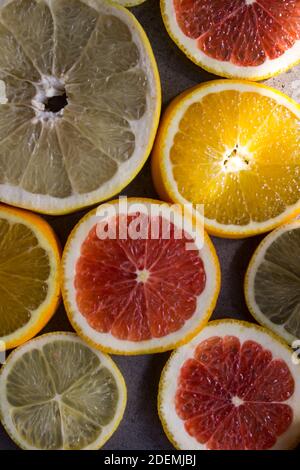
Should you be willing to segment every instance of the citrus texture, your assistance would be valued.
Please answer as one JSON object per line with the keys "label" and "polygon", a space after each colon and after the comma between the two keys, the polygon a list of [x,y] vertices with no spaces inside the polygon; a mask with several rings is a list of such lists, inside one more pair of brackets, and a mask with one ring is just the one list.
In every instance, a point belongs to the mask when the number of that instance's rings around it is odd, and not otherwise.
{"label": "citrus texture", "polygon": [[300,113],[299,105],[284,94],[265,86],[249,82],[230,80],[218,80],[203,84],[185,92],[173,101],[164,115],[156,141],[153,157],[152,172],[156,188],[162,199],[184,204],[188,202],[197,205],[204,205],[205,224],[208,231],[218,236],[231,237],[245,237],[268,231],[300,211],[299,121]]}
{"label": "citrus texture", "polygon": [[1,300],[0,309],[0,348],[10,349],[30,339],[40,331],[54,314],[59,302],[60,294],[59,266],[60,262],[60,249],[54,233],[49,225],[39,217],[22,210],[0,205],[0,296]]}
{"label": "citrus texture", "polygon": [[9,357],[0,374],[0,392],[1,396],[0,415],[3,425],[13,440],[23,449],[36,450],[91,450],[100,448],[109,438],[118,426],[122,418],[126,404],[126,388],[123,378],[113,361],[107,356],[90,348],[73,333],[51,333],[32,340],[14,351]]}
{"label": "citrus texture", "polygon": [[[182,214],[178,207],[173,211],[167,203],[162,207],[159,202],[146,199],[128,199],[128,209],[120,207],[117,201],[102,206],[97,210],[90,213],[81,220],[70,236],[63,255],[63,295],[66,309],[71,322],[77,333],[94,346],[106,351],[119,354],[137,354],[158,352],[171,349],[187,341],[199,331],[207,322],[214,308],[220,288],[220,272],[216,253],[200,222],[193,220],[188,214],[184,219],[184,225],[182,229]],[[103,237],[100,232],[109,223],[117,228]],[[134,235],[131,229],[139,227],[139,233]],[[162,212],[153,214],[158,209]]]}
{"label": "citrus texture", "polygon": [[271,233],[262,241],[252,258],[249,266],[245,280],[245,294],[248,307],[251,312],[258,322],[268,327],[290,343],[300,338],[300,300],[299,293],[300,271],[299,263],[300,255],[300,221],[296,220],[279,228]]}
{"label": "citrus texture", "polygon": [[291,363],[292,351],[275,336],[258,326],[232,320],[212,322],[196,337],[188,344],[175,351],[166,365],[161,378],[158,404],[161,421],[170,440],[178,449],[193,450],[247,450],[288,449],[295,446],[300,440],[299,422],[300,410],[299,400],[300,388],[299,367]]}
{"label": "citrus texture", "polygon": [[1,3],[0,14],[0,91],[0,199],[7,203],[49,214],[60,214],[70,212],[108,198],[117,193],[131,181],[142,167],[151,149],[158,123],[161,102],[159,77],[156,64],[148,39],[136,19],[125,9],[101,0],[9,0]]}
{"label": "citrus texture", "polygon": [[161,0],[161,7],[163,19],[170,36],[189,58],[197,64],[214,74],[226,77],[259,80],[265,79],[282,72],[299,62],[300,58],[300,0]]}

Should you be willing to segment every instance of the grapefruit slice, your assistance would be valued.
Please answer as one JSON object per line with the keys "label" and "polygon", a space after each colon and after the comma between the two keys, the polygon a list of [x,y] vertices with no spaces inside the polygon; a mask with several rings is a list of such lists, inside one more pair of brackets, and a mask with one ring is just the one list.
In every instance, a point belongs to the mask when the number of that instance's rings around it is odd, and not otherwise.
{"label": "grapefruit slice", "polygon": [[300,417],[300,369],[291,360],[293,352],[278,337],[255,325],[232,320],[210,322],[205,329],[188,344],[175,351],[164,368],[160,382],[158,404],[160,417],[167,436],[176,448],[186,450],[261,450],[274,449],[283,450],[295,447],[300,439],[299,421]]}
{"label": "grapefruit slice", "polygon": [[0,4],[0,200],[9,204],[48,214],[61,214],[71,212],[107,199],[121,191],[139,172],[146,160],[152,147],[159,120],[161,101],[160,79],[151,47],[144,31],[133,15],[126,9],[103,0],[8,0]]}
{"label": "grapefruit slice", "polygon": [[271,230],[300,212],[299,156],[300,148],[299,105],[284,94],[263,85],[237,80],[217,80],[194,87],[176,98],[170,105],[165,114],[160,126],[155,145],[152,162],[152,174],[157,191],[162,199],[183,204],[188,203],[204,205],[205,224],[209,233],[219,236],[235,238],[251,236]]}
{"label": "grapefruit slice", "polygon": [[294,0],[284,1],[280,0],[161,0],[161,9],[164,22],[170,36],[189,58],[194,62],[210,72],[221,76],[257,80],[263,80],[286,70],[298,63],[300,59],[300,0]]}
{"label": "grapefruit slice", "polygon": [[75,334],[57,332],[40,336],[15,350],[8,358],[0,373],[0,414],[1,420],[10,437],[22,448],[28,450],[92,450],[101,448],[117,428],[123,416],[126,405],[126,387],[123,377],[114,362],[106,355],[87,346]]}
{"label": "grapefruit slice", "polygon": [[247,304],[250,311],[258,322],[274,331],[284,339],[291,344],[296,340],[300,338],[300,295],[299,291],[300,279],[300,221],[296,220],[281,227],[274,231],[265,238],[258,247],[251,260],[248,268],[245,280],[245,295]]}
{"label": "grapefruit slice", "polygon": [[60,298],[60,278],[59,274],[60,258],[60,248],[53,230],[43,219],[38,216],[22,210],[6,206],[0,204],[0,349],[11,349],[27,341],[37,334],[47,323],[56,311]]}
{"label": "grapefruit slice", "polygon": [[[166,351],[186,342],[198,332],[207,322],[214,308],[220,288],[220,269],[214,248],[207,235],[203,233],[203,225],[188,215],[184,215],[184,228],[180,228],[182,218],[181,209],[147,199],[129,199],[127,208],[119,205],[119,200],[106,204],[84,217],[70,235],[63,256],[62,266],[63,272],[63,297],[67,313],[74,328],[88,343],[107,352],[118,354],[141,354]],[[108,232],[108,236],[99,236],[99,227],[105,228],[109,224],[116,227],[115,231]],[[137,234],[131,231],[139,227]]]}

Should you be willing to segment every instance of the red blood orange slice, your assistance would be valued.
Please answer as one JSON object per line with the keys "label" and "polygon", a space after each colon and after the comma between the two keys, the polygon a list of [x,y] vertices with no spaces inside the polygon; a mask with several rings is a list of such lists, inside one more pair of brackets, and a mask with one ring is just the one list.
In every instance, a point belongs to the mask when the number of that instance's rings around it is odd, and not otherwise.
{"label": "red blood orange slice", "polygon": [[[188,216],[184,216],[184,227],[180,227],[181,216],[178,206],[173,212],[170,205],[151,200],[131,199],[128,203],[128,213],[118,205],[118,201],[103,206],[87,215],[72,232],[66,247],[63,260],[63,280],[64,300],[70,320],[77,332],[93,345],[103,350],[119,354],[134,354],[164,351],[184,343],[196,334],[207,322],[215,305],[219,290],[220,276],[218,261],[213,247],[207,235],[201,238],[202,225]],[[159,209],[160,213],[153,213],[154,208]]]}
{"label": "red blood orange slice", "polygon": [[272,76],[285,70],[292,66],[300,60],[300,0],[161,0],[162,15],[168,31],[172,38],[191,60],[213,73],[227,77],[247,78],[254,80],[259,80]]}
{"label": "red blood orange slice", "polygon": [[292,351],[280,339],[258,326],[232,320],[210,322],[205,329],[188,344],[183,346],[173,353],[162,374],[159,395],[159,413],[166,433],[173,444],[180,449],[219,450],[252,450],[287,449],[296,445],[300,439],[300,369],[292,361]]}

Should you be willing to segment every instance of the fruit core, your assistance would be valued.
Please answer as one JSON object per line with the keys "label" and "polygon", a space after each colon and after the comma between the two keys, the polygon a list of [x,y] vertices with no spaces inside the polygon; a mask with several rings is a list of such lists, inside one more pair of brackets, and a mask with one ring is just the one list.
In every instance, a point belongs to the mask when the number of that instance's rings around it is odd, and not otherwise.
{"label": "fruit core", "polygon": [[37,92],[35,96],[32,101],[32,104],[35,110],[36,115],[36,119],[46,121],[53,120],[62,116],[64,109],[68,104],[68,99],[63,81],[53,76],[44,76],[41,80],[37,85]]}
{"label": "fruit core", "polygon": [[144,270],[137,270],[136,274],[137,276],[137,281],[141,283],[146,283],[148,280],[150,276],[150,272],[146,269],[142,269]]}
{"label": "fruit core", "polygon": [[238,143],[233,149],[233,150],[226,154],[223,163],[223,171],[231,173],[238,172],[243,170],[247,170],[249,166],[249,159],[239,147]]}

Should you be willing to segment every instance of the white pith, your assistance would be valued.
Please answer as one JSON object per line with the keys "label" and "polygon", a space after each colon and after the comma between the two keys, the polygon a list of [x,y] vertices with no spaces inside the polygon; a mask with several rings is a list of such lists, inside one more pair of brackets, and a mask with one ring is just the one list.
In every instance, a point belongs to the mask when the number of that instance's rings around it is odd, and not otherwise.
{"label": "white pith", "polygon": [[[6,392],[6,382],[9,374],[14,365],[15,361],[25,353],[35,348],[39,349],[44,345],[52,341],[59,340],[81,343],[88,347],[78,336],[72,333],[60,332],[43,335],[30,341],[13,351],[9,357],[6,363],[2,368],[0,374],[0,393],[1,397],[0,406],[0,417],[3,424],[8,433],[18,445],[24,449],[31,450],[36,450],[30,445],[17,433],[11,417],[12,406],[8,403]],[[108,369],[113,375],[118,386],[119,398],[114,419],[107,425],[102,427],[102,431],[98,439],[83,450],[95,450],[102,446],[111,436],[123,415],[126,404],[126,390],[124,380],[115,364],[109,356],[93,349],[94,354],[98,356],[102,365]]]}
{"label": "white pith", "polygon": [[279,335],[290,344],[299,338],[293,335],[286,330],[283,325],[277,325],[264,315],[255,299],[255,289],[254,287],[257,271],[264,259],[265,254],[269,247],[283,234],[288,231],[300,228],[300,220],[296,220],[291,223],[285,225],[277,229],[270,234],[261,242],[250,263],[247,273],[245,283],[245,292],[247,303],[255,315],[255,318],[262,324]]}
{"label": "white pith", "polygon": [[[54,294],[57,288],[59,265],[59,261],[57,257],[57,254],[41,230],[40,230],[26,220],[19,216],[6,211],[2,211],[0,207],[0,218],[8,221],[13,224],[22,224],[28,227],[33,232],[37,239],[40,247],[44,249],[48,255],[48,259],[50,268],[50,272],[48,280],[48,289],[46,297],[37,310],[31,312],[31,316],[28,322],[20,328],[8,335],[0,337],[2,344],[9,343],[12,341],[17,342],[28,331],[36,325],[41,315],[50,305],[53,301]],[[1,265],[0,270],[1,272]]]}
{"label": "white pith", "polygon": [[228,320],[217,322],[211,322],[189,343],[176,350],[172,355],[163,372],[160,385],[159,408],[161,418],[168,433],[178,448],[184,450],[208,450],[206,444],[202,445],[185,431],[184,422],[177,414],[175,406],[175,397],[177,386],[178,375],[181,368],[185,361],[193,356],[195,347],[204,340],[214,336],[218,336],[223,337],[227,335],[232,335],[238,337],[241,343],[245,341],[250,340],[257,342],[264,348],[271,351],[274,358],[283,359],[288,366],[295,381],[295,391],[292,397],[283,403],[288,404],[293,410],[294,416],[292,424],[287,431],[278,438],[273,450],[283,450],[291,448],[297,445],[300,439],[300,367],[292,363],[292,350],[280,343],[280,340],[276,340],[265,330],[250,324],[244,324]]}
{"label": "white pith", "polygon": [[[64,301],[71,316],[71,320],[74,327],[79,334],[91,342],[96,347],[112,350],[116,353],[136,353],[140,354],[144,351],[148,353],[161,348],[169,349],[196,329],[204,320],[208,310],[212,307],[212,303],[218,288],[218,273],[216,264],[211,251],[208,245],[203,243],[202,237],[195,241],[203,261],[207,279],[204,292],[198,297],[196,310],[194,314],[184,325],[179,331],[170,334],[162,338],[155,338],[148,340],[136,342],[118,339],[114,336],[110,334],[98,332],[90,326],[85,318],[79,311],[76,300],[76,291],[74,287],[74,279],[76,271],[76,263],[80,254],[81,247],[89,232],[99,219],[93,214],[81,221],[72,233],[65,251],[63,257],[62,267],[63,271],[63,291]],[[195,227],[189,220],[186,220],[185,230],[192,234]],[[170,217],[170,209],[165,205],[161,215],[168,220]],[[139,206],[139,212],[147,212],[151,204],[144,201],[144,205]],[[179,213],[173,216],[172,222],[180,227],[181,217]],[[129,202],[129,212],[136,212],[135,202],[131,206]],[[103,213],[107,215],[106,203],[103,207]]]}
{"label": "white pith", "polygon": [[[180,122],[190,106],[196,102],[200,102],[206,96],[210,94],[216,94],[224,91],[231,90],[241,92],[252,92],[272,99],[280,105],[284,106],[296,116],[300,121],[300,109],[296,102],[268,87],[261,85],[232,80],[217,80],[198,88],[197,90],[192,89],[190,93],[185,96],[175,108],[168,123],[160,153],[162,174],[165,175],[173,195],[172,199],[186,205],[191,202],[186,200],[178,190],[177,184],[173,175],[173,166],[170,160],[170,155],[176,134],[179,130]],[[232,224],[225,225],[220,223],[215,220],[204,217],[208,228],[220,232],[226,231],[226,235],[246,234],[250,231],[257,232],[265,230],[265,226],[275,226],[290,214],[299,209],[300,209],[300,200],[295,204],[287,207],[283,213],[276,217],[269,219],[265,222],[259,222],[251,221],[249,224],[240,226]],[[240,148],[243,156],[245,151],[251,165],[251,154],[247,153],[247,148]],[[224,161],[227,157],[227,152],[224,156]],[[229,154],[233,149],[228,149]],[[205,206],[204,208],[204,215],[205,217]]]}
{"label": "white pith", "polygon": [[[260,80],[272,76],[285,70],[300,60],[300,40],[297,40],[294,45],[278,58],[272,60],[268,59],[262,64],[258,66],[248,66],[242,67],[229,62],[221,61],[208,56],[197,47],[197,40],[190,38],[183,33],[177,22],[173,0],[161,0],[162,8],[167,29],[185,53],[193,59],[198,65],[202,65],[212,71],[217,75],[245,79]],[[250,0],[252,4],[256,0]]]}
{"label": "white pith", "polygon": [[[111,179],[92,192],[80,194],[76,193],[64,198],[60,198],[41,194],[34,194],[10,183],[0,184],[0,198],[3,202],[39,212],[49,214],[59,214],[66,213],[109,199],[122,190],[143,166],[152,147],[159,119],[161,90],[154,57],[149,42],[137,20],[124,8],[110,2],[102,0],[80,0],[103,14],[113,14],[123,21],[130,29],[133,41],[137,46],[140,53],[140,58],[137,67],[141,67],[145,72],[148,79],[147,110],[141,119],[128,121],[136,139],[134,152],[128,160],[120,164],[116,173]],[[41,86],[37,85],[37,98],[35,102],[35,109],[38,110],[38,104],[44,99],[45,89],[44,85],[49,78],[54,82],[58,81],[57,77],[41,76]],[[51,122],[58,118],[58,114],[44,113],[42,108],[35,119]],[[15,0],[0,0],[0,9],[10,3]],[[53,0],[44,0],[50,6]]]}

